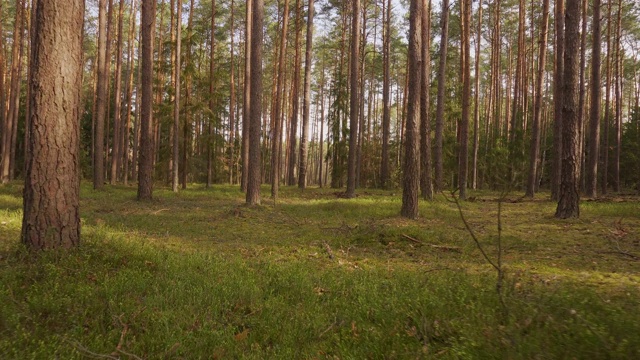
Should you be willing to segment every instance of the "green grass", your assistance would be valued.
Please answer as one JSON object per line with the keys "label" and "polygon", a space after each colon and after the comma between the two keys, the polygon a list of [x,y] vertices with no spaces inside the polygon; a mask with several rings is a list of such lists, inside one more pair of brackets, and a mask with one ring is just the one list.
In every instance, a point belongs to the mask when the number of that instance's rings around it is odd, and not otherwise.
{"label": "green grass", "polygon": [[[400,192],[366,190],[353,200],[338,199],[335,190],[282,188],[276,207],[267,197],[259,207],[247,208],[237,187],[219,186],[209,189],[196,185],[175,195],[167,189],[157,189],[152,203],[135,202],[135,188],[116,186],[95,192],[86,183],[82,189],[82,246],[76,250],[30,254],[18,244],[21,221],[21,184],[0,186],[0,292],[0,359],[92,358],[99,355],[117,358],[180,359],[273,358],[332,359],[397,358],[472,359],[640,358],[640,260],[640,215],[638,198],[583,203],[579,220],[560,221],[552,217],[556,206],[541,195],[533,201],[519,201],[515,194],[502,205],[504,260],[507,271],[504,298],[509,313],[505,316],[495,291],[496,274],[481,257],[458,216],[456,206],[441,198],[420,204],[421,217],[416,222],[400,218]],[[492,258],[496,253],[498,194],[477,192],[474,201],[462,204],[467,218]]]}

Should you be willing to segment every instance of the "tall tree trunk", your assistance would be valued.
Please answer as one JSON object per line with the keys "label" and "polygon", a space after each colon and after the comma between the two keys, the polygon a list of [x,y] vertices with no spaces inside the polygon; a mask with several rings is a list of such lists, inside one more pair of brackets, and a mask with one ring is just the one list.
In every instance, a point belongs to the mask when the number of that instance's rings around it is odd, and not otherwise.
{"label": "tall tree trunk", "polygon": [[446,67],[448,40],[449,12],[449,0],[442,0],[442,10],[440,46],[440,54],[438,76],[438,87],[436,115],[435,146],[435,192],[439,192],[443,190],[443,174],[444,170],[443,159],[444,116],[444,102],[446,79]]}
{"label": "tall tree trunk", "polygon": [[462,79],[462,118],[460,124],[460,141],[459,166],[458,182],[459,194],[460,199],[466,200],[467,196],[468,151],[468,132],[470,113],[471,90],[470,67],[470,38],[471,10],[472,4],[471,0],[463,0],[462,22],[463,26],[462,31],[462,50],[463,54]]}
{"label": "tall tree trunk", "polygon": [[615,119],[615,137],[616,147],[614,165],[614,172],[613,176],[614,180],[614,191],[619,193],[621,191],[620,180],[620,163],[622,143],[621,144],[622,130],[622,81],[623,71],[622,67],[621,46],[622,39],[621,35],[622,29],[622,0],[618,1],[617,19],[615,43],[616,44],[615,57],[615,82],[614,86],[615,96],[615,106],[616,110]]}
{"label": "tall tree trunk", "polygon": [[301,55],[300,42],[302,26],[301,25],[301,9],[300,0],[296,0],[295,41],[295,53],[293,75],[291,90],[291,110],[289,126],[289,133],[287,145],[288,147],[287,156],[288,160],[287,171],[287,185],[291,186],[295,185],[296,150],[297,146],[296,138],[297,136],[299,109],[299,92],[301,72]]}
{"label": "tall tree trunk", "polygon": [[475,78],[474,120],[473,156],[472,163],[472,189],[477,189],[478,185],[477,172],[478,174],[478,160],[479,144],[480,116],[479,107],[480,99],[479,95],[480,89],[480,67],[481,49],[483,13],[483,1],[480,0],[478,8],[476,43],[475,72],[474,70]]}
{"label": "tall tree trunk", "polygon": [[106,111],[108,79],[107,69],[108,70],[106,49],[107,45],[107,39],[106,35],[107,27],[106,23],[107,7],[107,0],[99,0],[98,28],[98,39],[97,50],[98,54],[97,59],[98,66],[97,93],[96,99],[97,103],[96,108],[95,131],[93,151],[94,162],[93,177],[93,185],[94,189],[102,189],[104,185],[104,134]]}
{"label": "tall tree trunk", "polygon": [[298,188],[303,189],[306,187],[308,155],[308,130],[310,113],[311,97],[311,72],[312,62],[313,36],[314,6],[314,0],[308,0],[308,13],[306,38],[305,61],[304,97],[303,110],[302,135],[300,141],[300,156],[299,165]]}
{"label": "tall tree trunk", "polygon": [[229,152],[228,156],[229,178],[229,183],[234,184],[234,176],[233,171],[235,156],[235,135],[236,119],[235,114],[236,100],[235,77],[235,53],[234,18],[235,7],[234,6],[234,0],[231,0],[230,21],[230,93],[229,116]]}
{"label": "tall tree trunk", "polygon": [[352,0],[352,18],[351,41],[350,72],[350,110],[349,114],[350,118],[349,125],[349,148],[348,161],[347,184],[346,197],[351,198],[355,197],[356,180],[356,155],[357,145],[359,110],[359,89],[358,85],[359,77],[360,41],[360,0]]}
{"label": "tall tree trunk", "polygon": [[[5,124],[6,126],[6,100],[5,77],[5,53],[4,36],[0,36],[0,154],[4,153],[3,152],[3,135],[6,131]],[[3,34],[2,21],[0,21],[0,34]],[[0,1],[0,13],[2,13],[3,2]]]}
{"label": "tall tree trunk", "polygon": [[156,7],[156,0],[142,0],[141,31],[141,98],[140,145],[137,200],[151,200],[153,192],[153,162],[154,158],[153,119],[153,111],[152,107],[153,95],[153,54]]}
{"label": "tall tree trunk", "polygon": [[431,43],[430,38],[431,16],[431,0],[422,0],[421,33],[421,52],[422,68],[420,88],[420,181],[421,194],[424,200],[431,200],[433,196],[432,174],[431,167],[431,130],[430,107],[431,69],[430,47]]}
{"label": "tall tree trunk", "polygon": [[565,13],[564,6],[565,0],[556,0],[555,7],[555,58],[554,81],[554,92],[553,96],[554,102],[554,124],[553,153],[553,159],[551,175],[551,196],[552,200],[559,200],[559,190],[561,177],[562,157],[563,152],[562,147],[563,143],[562,138],[562,127],[563,123],[562,110],[563,70],[565,45],[564,36],[565,19],[564,18]]}
{"label": "tall tree trunk", "polygon": [[281,118],[282,114],[283,83],[284,79],[285,59],[287,44],[287,36],[289,16],[289,0],[285,0],[283,15],[283,22],[280,41],[277,78],[277,82],[274,111],[274,125],[272,128],[273,138],[272,136],[271,173],[271,195],[275,202],[277,198],[279,188],[280,172],[281,143],[282,123]]}
{"label": "tall tree trunk", "polygon": [[128,185],[129,175],[129,160],[130,138],[131,118],[131,114],[133,106],[133,98],[132,100],[134,83],[133,84],[134,76],[134,37],[136,25],[136,12],[137,14],[136,0],[132,0],[131,4],[129,30],[128,41],[128,74],[127,93],[126,97],[127,101],[127,105],[126,122],[123,131],[124,149],[122,158],[123,164],[123,180],[125,185]]}
{"label": "tall tree trunk", "polygon": [[[390,158],[389,151],[390,129],[390,54],[391,32],[391,0],[383,1],[383,14],[386,13],[384,22],[383,57],[383,112],[382,129],[383,133],[382,138],[381,175],[381,184],[382,188],[388,188],[390,179]],[[384,9],[385,4],[387,9]]]}
{"label": "tall tree trunk", "polygon": [[[32,250],[56,248],[69,248],[78,246],[80,239],[79,191],[80,186],[79,151],[79,137],[80,99],[82,71],[82,31],[84,15],[84,0],[73,0],[58,2],[35,0],[33,8],[33,49],[30,64],[32,77],[29,104],[31,111],[29,144],[27,144],[28,162],[26,168],[22,230],[21,238],[23,243]],[[71,91],[56,91],[60,89],[68,89]]]}
{"label": "tall tree trunk", "polygon": [[[211,9],[211,30],[210,47],[209,90],[209,109],[211,113],[211,117],[208,122],[207,129],[208,129],[207,144],[207,188],[211,187],[213,179],[213,141],[213,130],[215,118],[215,70],[215,38],[216,24],[215,20],[216,12],[216,1],[212,0]],[[247,29],[249,30],[251,26],[251,17],[249,13],[252,5],[252,0],[247,1],[247,22],[248,20]],[[250,93],[245,92],[246,99],[245,104],[248,104],[243,111],[248,111],[250,101],[249,97]],[[246,73],[245,84],[245,89],[251,89],[247,83],[250,79],[250,73]],[[243,127],[247,127],[247,135],[250,124],[247,113]],[[242,163],[246,166],[242,173],[248,173],[249,162],[248,159]],[[245,61],[250,64],[250,59],[248,56]],[[250,37],[247,33],[247,41],[250,42]],[[242,190],[246,191],[246,178],[245,181],[245,188]],[[248,152],[248,142],[246,151]]]}
{"label": "tall tree trunk", "polygon": [[538,68],[536,88],[535,92],[536,94],[534,102],[534,115],[532,125],[532,135],[530,147],[529,171],[526,195],[528,197],[533,197],[535,193],[538,176],[538,162],[540,150],[540,142],[541,120],[543,93],[543,83],[546,64],[547,33],[548,28],[549,8],[549,0],[543,0],[543,11],[540,29]]}
{"label": "tall tree trunk", "polygon": [[1,163],[2,163],[1,173],[2,183],[6,183],[13,179],[13,175],[16,143],[20,101],[20,85],[22,74],[23,41],[25,12],[23,0],[17,0],[16,3],[14,28],[12,49],[12,53],[9,103],[2,143],[3,147]]}
{"label": "tall tree trunk", "polygon": [[579,60],[580,53],[579,49],[580,39],[579,29],[580,25],[580,0],[567,0],[565,19],[566,29],[564,60],[562,111],[563,118],[562,149],[562,173],[556,217],[562,219],[579,217],[579,199],[578,148],[578,127],[579,115],[578,102]]}
{"label": "tall tree trunk", "polygon": [[177,0],[176,3],[175,31],[176,36],[175,45],[174,74],[173,78],[174,84],[174,104],[172,142],[172,192],[178,192],[179,184],[179,160],[180,140],[179,142],[180,132],[179,128],[180,124],[180,110],[181,88],[181,56],[182,30],[182,0]]}
{"label": "tall tree trunk", "polygon": [[609,154],[609,135],[610,125],[611,109],[610,105],[611,97],[612,67],[612,5],[612,1],[609,1],[607,5],[607,47],[606,70],[605,106],[604,131],[604,139],[602,159],[602,174],[601,191],[602,195],[606,195],[608,188]]}
{"label": "tall tree trunk", "polygon": [[[245,19],[245,46],[244,79],[243,112],[242,141],[242,167],[241,190],[246,193],[247,186],[249,159],[249,138],[250,116],[250,104],[251,64],[251,47],[252,25],[252,1],[247,1]],[[213,68],[211,72],[213,74]]]}
{"label": "tall tree trunk", "polygon": [[423,6],[423,0],[411,0],[409,12],[410,16],[410,21],[408,59],[409,67],[407,76],[409,77],[407,108],[405,151],[403,171],[403,190],[401,214],[403,217],[414,219],[418,217],[418,203],[420,179],[420,110],[421,78],[422,64],[421,57],[421,25]]}
{"label": "tall tree trunk", "polygon": [[585,170],[586,182],[585,195],[590,198],[595,198],[597,194],[598,159],[600,152],[600,127],[601,105],[601,4],[601,0],[593,0],[592,35],[592,53],[591,76],[591,94],[589,136],[589,153],[587,165]]}
{"label": "tall tree trunk", "polygon": [[115,184],[120,177],[121,169],[120,170],[122,151],[122,145],[123,141],[121,137],[122,129],[122,104],[121,99],[122,85],[122,70],[123,48],[123,28],[124,6],[124,0],[120,0],[118,12],[118,22],[116,38],[116,53],[115,84],[114,95],[115,99],[114,108],[113,146],[112,152],[110,174],[110,183]]}
{"label": "tall tree trunk", "polygon": [[250,205],[260,205],[260,188],[261,180],[260,157],[260,132],[262,112],[262,52],[263,34],[264,4],[263,0],[248,0],[252,2],[252,26],[251,49],[251,87],[250,110],[250,129],[249,134],[250,138],[249,149],[249,168],[247,185],[246,203]]}

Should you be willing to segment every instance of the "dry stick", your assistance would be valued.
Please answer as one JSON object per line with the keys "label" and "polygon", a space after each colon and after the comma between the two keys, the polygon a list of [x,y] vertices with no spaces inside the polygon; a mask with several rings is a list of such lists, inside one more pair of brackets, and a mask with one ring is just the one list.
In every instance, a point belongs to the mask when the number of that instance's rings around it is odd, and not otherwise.
{"label": "dry stick", "polygon": [[502,203],[506,197],[507,191],[503,192],[498,203],[498,238],[497,245],[498,249],[497,260],[497,264],[490,259],[484,250],[473,230],[470,226],[465,217],[458,198],[456,198],[455,194],[457,190],[455,190],[450,193],[453,200],[449,200],[449,199],[444,192],[442,192],[446,200],[456,204],[460,217],[473,240],[485,259],[497,272],[497,276],[496,289],[502,308],[504,319],[507,319],[508,315],[508,310],[504,300],[503,291],[504,271],[502,265],[502,241],[501,237],[502,229],[501,215],[502,209]]}
{"label": "dry stick", "polygon": [[80,352],[84,354],[90,356],[94,358],[100,358],[116,360],[120,360],[119,357],[115,357],[110,355],[102,354],[95,353],[89,350],[76,341],[72,341],[67,339],[63,339],[72,345]]}
{"label": "dry stick", "polygon": [[[446,251],[461,252],[461,249],[457,247],[451,246],[447,246],[431,244],[425,244],[433,248],[438,249],[444,250]],[[403,237],[413,242],[423,245],[426,245],[421,241],[405,234],[402,234],[402,238]]]}

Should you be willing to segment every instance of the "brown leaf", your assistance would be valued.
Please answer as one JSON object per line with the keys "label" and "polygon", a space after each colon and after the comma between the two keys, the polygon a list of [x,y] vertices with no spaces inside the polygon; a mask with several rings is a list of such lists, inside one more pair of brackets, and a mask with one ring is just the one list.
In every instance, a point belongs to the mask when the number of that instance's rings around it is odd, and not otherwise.
{"label": "brown leaf", "polygon": [[235,335],[234,336],[235,340],[239,342],[247,339],[249,334],[249,328],[246,328],[241,332]]}

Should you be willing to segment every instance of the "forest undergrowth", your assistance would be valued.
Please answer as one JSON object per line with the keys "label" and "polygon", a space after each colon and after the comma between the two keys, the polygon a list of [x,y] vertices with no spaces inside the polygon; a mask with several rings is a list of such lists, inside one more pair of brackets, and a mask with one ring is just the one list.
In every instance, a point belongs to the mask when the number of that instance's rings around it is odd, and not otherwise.
{"label": "forest undergrowth", "polygon": [[[167,188],[158,189],[152,202],[137,202],[134,187],[112,186],[94,192],[86,182],[81,193],[82,243],[78,250],[29,254],[19,243],[22,212],[22,184],[14,183],[0,187],[0,359],[98,358],[107,359],[191,359],[263,358],[296,359],[433,358],[439,359],[640,358],[640,203],[639,197],[620,195],[581,203],[581,219],[559,220],[553,217],[555,206],[544,192],[531,201],[514,192],[502,200],[502,262],[504,269],[502,300],[496,293],[496,270],[484,259],[461,220],[456,206],[439,194],[433,202],[421,202],[419,220],[400,218],[401,192],[360,189],[356,199],[342,199],[338,190],[282,188],[277,204],[265,197],[262,206],[246,207],[238,187],[218,186],[209,189],[196,185],[175,195]],[[461,204],[464,215],[490,259],[497,259],[499,193],[478,191]]]}

